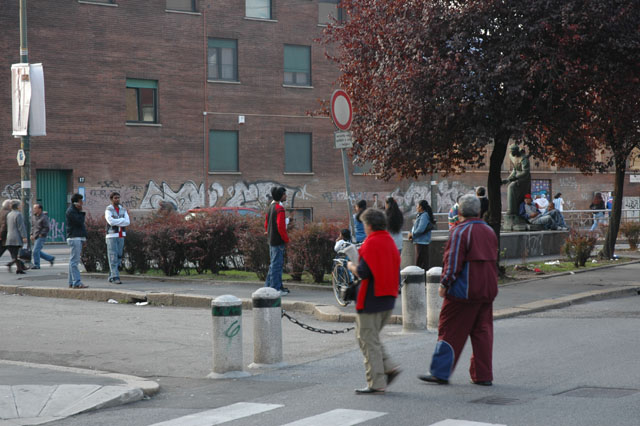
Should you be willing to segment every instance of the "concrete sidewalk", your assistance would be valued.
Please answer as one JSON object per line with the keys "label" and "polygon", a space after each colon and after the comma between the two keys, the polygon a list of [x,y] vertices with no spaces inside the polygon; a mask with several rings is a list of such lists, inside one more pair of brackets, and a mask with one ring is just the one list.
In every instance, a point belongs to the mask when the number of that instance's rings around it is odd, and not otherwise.
{"label": "concrete sidewalk", "polygon": [[[86,411],[132,402],[159,391],[157,383],[140,378],[87,370],[13,362],[0,361],[0,425],[25,425],[40,424]],[[153,305],[210,308],[212,299],[223,294],[232,294],[243,299],[245,309],[250,309],[252,293],[264,284],[257,282],[228,282],[123,276],[123,285],[108,284],[105,274],[83,274],[83,282],[91,287],[87,289],[68,289],[63,248],[60,252],[54,267],[45,266],[40,270],[33,270],[24,275],[9,274],[6,270],[0,271],[0,292],[8,294],[89,300],[100,302],[147,302]],[[571,273],[542,276],[536,279],[502,285],[494,304],[496,320],[551,309],[560,308],[584,301],[640,294],[640,260]],[[353,306],[341,307],[336,304],[331,287],[288,283],[291,294],[283,299],[283,308],[290,312],[303,312],[324,321],[353,322],[355,315]],[[401,323],[401,303],[397,303],[393,319],[396,324]]]}
{"label": "concrete sidewalk", "polygon": [[158,383],[142,378],[99,371],[11,361],[0,361],[0,425],[10,426],[43,424],[88,411],[120,405],[140,400],[157,392],[159,388]]}

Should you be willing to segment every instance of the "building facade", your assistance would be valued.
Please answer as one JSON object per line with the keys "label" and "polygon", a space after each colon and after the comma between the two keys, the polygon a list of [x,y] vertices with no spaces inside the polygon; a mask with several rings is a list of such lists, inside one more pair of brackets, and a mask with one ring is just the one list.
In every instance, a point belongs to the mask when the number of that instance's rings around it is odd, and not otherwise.
{"label": "building facade", "polygon": [[[320,100],[330,99],[339,69],[325,57],[325,47],[316,43],[331,16],[342,18],[337,0],[29,0],[27,5],[29,62],[43,64],[46,90],[47,136],[31,138],[32,201],[40,200],[52,218],[51,240],[61,240],[64,232],[64,212],[71,194],[78,192],[85,194],[85,209],[94,216],[102,215],[111,191],[119,190],[124,206],[140,215],[157,209],[161,201],[172,201],[179,211],[208,206],[266,206],[272,185],[286,186],[289,206],[299,219],[347,221],[347,198],[340,151],[333,148],[334,127],[330,118],[309,114],[320,109]],[[0,198],[20,198],[20,169],[14,160],[21,141],[11,135],[11,64],[19,62],[19,2],[13,1],[0,8],[0,80],[0,150]],[[533,163],[534,189],[551,193],[562,192],[568,208],[586,209],[595,191],[613,191],[613,174],[584,176],[573,170],[557,170]],[[419,199],[431,200],[431,179],[380,181],[352,164],[350,168],[351,198],[382,207],[386,196],[393,195],[408,213]],[[438,211],[447,211],[458,196],[486,183],[487,169],[437,179]],[[628,204],[637,203],[640,185],[627,182]],[[505,161],[505,177],[510,166]]]}

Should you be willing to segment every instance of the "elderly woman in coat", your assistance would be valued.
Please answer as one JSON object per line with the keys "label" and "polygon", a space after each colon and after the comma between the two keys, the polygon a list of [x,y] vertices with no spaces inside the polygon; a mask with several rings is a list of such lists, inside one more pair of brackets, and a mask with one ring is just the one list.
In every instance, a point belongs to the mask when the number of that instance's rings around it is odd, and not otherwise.
{"label": "elderly woman in coat", "polygon": [[12,261],[7,264],[9,271],[11,271],[11,267],[15,262],[17,274],[25,274],[25,268],[23,263],[18,258],[19,249],[27,242],[27,235],[23,217],[19,209],[21,204],[19,200],[12,200],[11,205],[11,209],[6,218],[6,224],[7,232],[6,239],[4,243],[11,255]]}

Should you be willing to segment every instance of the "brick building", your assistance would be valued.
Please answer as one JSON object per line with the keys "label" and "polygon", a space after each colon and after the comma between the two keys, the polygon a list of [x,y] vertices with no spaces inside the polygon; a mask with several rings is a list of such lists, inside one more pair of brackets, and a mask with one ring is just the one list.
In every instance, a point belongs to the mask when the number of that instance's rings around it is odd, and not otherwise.
{"label": "brick building", "polygon": [[[41,199],[53,220],[52,240],[62,239],[64,210],[71,193],[84,192],[86,211],[101,216],[112,189],[120,191],[124,205],[137,212],[152,211],[162,201],[173,201],[180,211],[203,206],[263,206],[273,184],[288,187],[288,202],[300,217],[346,221],[346,195],[340,151],[333,148],[333,123],[326,117],[310,117],[307,112],[319,109],[318,99],[329,99],[338,74],[335,66],[325,58],[324,48],[313,41],[320,37],[330,14],[340,17],[337,0],[33,0],[27,1],[29,60],[44,65],[47,115],[47,136],[31,138],[32,189],[34,201]],[[0,87],[0,164],[0,198],[19,197],[21,172],[14,159],[21,142],[11,136],[11,64],[19,62],[19,2],[13,0],[0,8]],[[584,176],[572,170],[558,170],[534,166],[533,179],[537,189],[562,193],[570,208],[587,208],[594,191],[612,191],[613,175]],[[429,179],[380,181],[351,165],[351,197],[383,205],[384,196],[394,195],[406,211],[412,210],[417,199],[430,199]],[[486,182],[486,168],[438,180],[438,210],[447,211],[458,195]],[[625,194],[633,203],[639,193],[638,185],[627,183]]]}

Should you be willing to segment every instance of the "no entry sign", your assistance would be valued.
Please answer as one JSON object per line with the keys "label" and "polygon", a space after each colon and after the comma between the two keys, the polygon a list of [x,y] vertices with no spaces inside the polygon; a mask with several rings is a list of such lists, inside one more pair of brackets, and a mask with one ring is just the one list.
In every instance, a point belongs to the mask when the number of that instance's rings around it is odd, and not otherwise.
{"label": "no entry sign", "polygon": [[336,127],[341,130],[344,131],[348,130],[352,122],[353,117],[351,101],[347,93],[343,90],[339,89],[339,90],[334,91],[331,97],[331,116]]}

